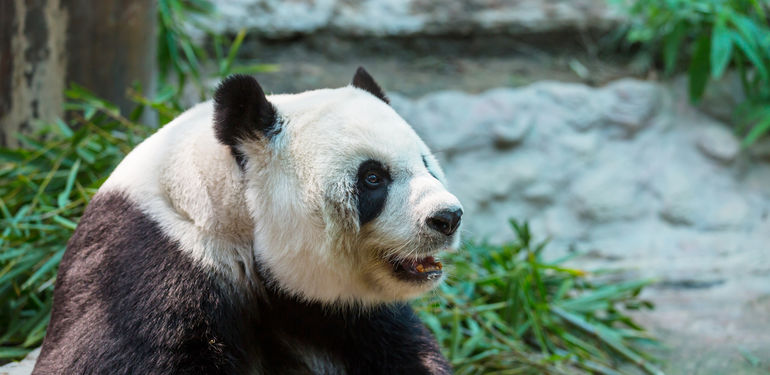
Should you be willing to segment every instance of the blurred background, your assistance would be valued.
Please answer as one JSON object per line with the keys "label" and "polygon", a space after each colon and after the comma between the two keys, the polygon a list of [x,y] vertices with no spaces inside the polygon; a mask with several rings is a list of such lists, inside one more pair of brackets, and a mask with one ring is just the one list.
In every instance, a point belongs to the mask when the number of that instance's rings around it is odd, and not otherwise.
{"label": "blurred background", "polygon": [[[91,195],[130,148],[189,106],[206,99],[221,78],[232,73],[254,74],[267,92],[284,93],[347,85],[357,67],[363,65],[389,94],[393,106],[434,150],[465,209],[465,249],[452,257],[453,274],[439,292],[414,303],[459,373],[606,374],[770,374],[770,131],[770,0],[438,0],[100,0],[1,0],[0,5],[0,285],[0,362],[20,359],[40,344],[48,321],[56,268],[66,243]],[[21,371],[22,365],[9,364],[0,373]]]}

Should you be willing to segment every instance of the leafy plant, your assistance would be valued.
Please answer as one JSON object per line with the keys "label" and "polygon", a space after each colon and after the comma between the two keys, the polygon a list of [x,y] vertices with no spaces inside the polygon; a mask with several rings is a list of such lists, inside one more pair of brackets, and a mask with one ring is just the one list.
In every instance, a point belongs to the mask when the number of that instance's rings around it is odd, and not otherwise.
{"label": "leafy plant", "polygon": [[189,77],[202,92],[201,74],[202,70],[201,60],[207,57],[206,51],[200,44],[196,43],[185,28],[189,21],[191,16],[195,15],[214,14],[215,8],[209,0],[158,0],[157,5],[158,45],[157,56],[160,82],[169,82],[168,74],[174,74],[181,90]]}
{"label": "leafy plant", "polygon": [[81,87],[74,86],[65,92],[68,99],[66,106],[71,111],[72,125],[60,120],[43,130],[45,142],[21,135],[17,136],[24,148],[14,149],[0,149],[0,229],[0,305],[0,359],[18,358],[42,341],[49,318],[56,269],[65,249],[66,244],[92,195],[126,153],[151,132],[151,128],[136,123],[136,119],[123,117],[115,106],[95,97]]}
{"label": "leafy plant", "polygon": [[[158,20],[157,60],[159,69],[159,95],[174,101],[175,108],[181,109],[179,102],[182,92],[189,80],[196,88],[200,100],[206,99],[208,93],[205,80],[205,71],[213,71],[213,77],[223,77],[233,73],[251,74],[277,70],[277,65],[253,63],[234,65],[236,56],[246,35],[245,30],[241,30],[232,40],[222,35],[215,33],[196,21],[201,17],[216,17],[216,7],[208,0],[158,0],[157,5],[158,10],[157,14]],[[201,42],[190,35],[191,28],[199,29]],[[213,53],[209,51],[201,41],[207,38],[212,42]]]}
{"label": "leafy plant", "polygon": [[547,242],[533,242],[528,225],[510,221],[518,239],[501,247],[484,244],[470,244],[449,259],[455,268],[451,278],[443,285],[435,297],[423,299],[418,306],[422,318],[433,331],[458,374],[500,373],[523,374],[569,374],[582,373],[619,374],[621,365],[632,366],[651,374],[661,374],[641,350],[641,344],[655,343],[650,336],[627,315],[624,311],[652,307],[650,303],[639,299],[638,293],[650,280],[640,280],[615,283],[601,282],[582,270],[566,268],[562,264],[566,259],[546,263],[541,256]]}
{"label": "leafy plant", "polygon": [[703,96],[710,79],[720,79],[729,67],[734,67],[740,77],[747,100],[736,112],[738,131],[744,135],[744,145],[748,146],[770,131],[770,30],[767,13],[770,1],[764,0],[645,0],[633,2],[629,9],[633,22],[627,35],[629,41],[642,43],[648,50],[660,51],[666,75],[676,71],[681,60],[687,60],[687,67],[690,98],[696,102]]}

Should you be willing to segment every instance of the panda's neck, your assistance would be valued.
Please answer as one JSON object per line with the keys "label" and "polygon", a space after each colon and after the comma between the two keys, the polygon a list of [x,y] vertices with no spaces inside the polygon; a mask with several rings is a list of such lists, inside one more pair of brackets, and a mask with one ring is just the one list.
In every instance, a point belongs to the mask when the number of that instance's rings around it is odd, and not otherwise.
{"label": "panda's neck", "polygon": [[[217,142],[209,125],[205,122],[184,124],[174,122],[164,127],[133,150],[120,164],[101,188],[99,192],[116,191],[122,192],[163,228],[164,233],[179,243],[181,249],[203,266],[236,282],[248,282],[254,279],[253,270],[253,222],[244,201],[242,173],[227,147]],[[202,106],[191,111],[207,110]]]}

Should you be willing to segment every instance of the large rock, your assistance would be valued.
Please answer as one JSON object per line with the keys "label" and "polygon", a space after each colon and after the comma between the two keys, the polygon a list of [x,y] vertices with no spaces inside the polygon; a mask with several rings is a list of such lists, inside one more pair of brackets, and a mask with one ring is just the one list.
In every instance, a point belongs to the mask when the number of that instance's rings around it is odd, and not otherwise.
{"label": "large rock", "polygon": [[234,32],[244,28],[262,37],[273,38],[328,32],[351,36],[388,36],[461,34],[476,33],[524,33],[595,29],[609,30],[622,21],[622,13],[603,0],[524,0],[514,1],[480,0],[455,1],[409,0],[375,0],[355,1],[333,0],[213,0],[221,16],[197,20],[207,27],[218,32]]}
{"label": "large rock", "polygon": [[761,229],[770,212],[770,165],[761,152],[742,153],[729,127],[692,109],[687,100],[663,85],[625,78],[601,88],[554,82],[542,82],[516,89],[494,89],[474,96],[458,92],[437,92],[415,100],[392,94],[394,108],[410,122],[441,159],[451,186],[465,206],[465,231],[470,237],[500,242],[512,237],[507,218],[527,219],[540,234],[552,236],[557,247],[584,250],[603,260],[611,259],[616,266],[643,267],[642,273],[660,277],[677,274],[686,264],[688,274],[703,272],[749,272],[757,267],[749,255],[733,263],[691,262],[689,253],[698,253],[707,260],[719,256],[704,238],[732,238],[735,245],[751,253],[766,248],[770,240],[770,233]]}
{"label": "large rock", "polygon": [[731,131],[722,126],[705,126],[700,131],[697,141],[698,148],[706,155],[722,162],[728,163],[734,161],[740,150],[740,143]]}
{"label": "large rock", "polygon": [[[766,312],[754,308],[760,301],[766,310],[770,296],[770,146],[764,141],[743,152],[730,128],[692,108],[686,96],[656,83],[624,79],[600,88],[553,82],[542,82],[517,89],[495,89],[476,95],[440,91],[412,101],[398,95],[392,104],[419,132],[441,160],[451,187],[465,206],[464,229],[467,238],[500,242],[513,238],[507,219],[528,220],[536,233],[552,238],[544,257],[553,259],[574,251],[579,255],[569,266],[593,269],[622,269],[629,275],[654,277],[661,282],[644,293],[659,306],[654,312],[638,316],[673,349],[668,355],[672,375],[693,373],[693,367],[680,364],[694,360],[704,374],[752,373],[732,348],[739,347],[758,358],[769,358],[770,331]],[[499,146],[502,133],[511,140]]]}
{"label": "large rock", "polygon": [[639,183],[632,164],[627,162],[607,165],[595,170],[587,170],[575,179],[572,185],[572,193],[570,199],[570,205],[578,216],[587,221],[602,223],[606,222],[630,220],[641,218],[650,211],[651,198],[643,185]]}

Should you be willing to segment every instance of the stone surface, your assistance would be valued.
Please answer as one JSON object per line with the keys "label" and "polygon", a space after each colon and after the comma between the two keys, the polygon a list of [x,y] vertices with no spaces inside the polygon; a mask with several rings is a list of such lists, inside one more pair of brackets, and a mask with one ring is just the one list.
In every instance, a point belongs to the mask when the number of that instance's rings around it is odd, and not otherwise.
{"label": "stone surface", "polygon": [[40,351],[40,349],[38,348],[28,354],[24,360],[17,362],[13,362],[0,367],[0,375],[27,375],[31,374]]}
{"label": "stone surface", "polygon": [[[543,82],[516,89],[494,89],[475,95],[452,91],[437,92],[414,100],[392,93],[392,105],[413,126],[442,161],[451,185],[465,205],[468,218],[465,229],[474,237],[500,241],[511,237],[505,221],[496,218],[508,216],[531,220],[552,235],[546,228],[560,228],[555,240],[593,250],[598,240],[607,241],[620,223],[641,233],[652,223],[663,228],[663,247],[669,247],[683,236],[687,237],[701,233],[754,233],[756,242],[745,242],[749,248],[758,249],[770,242],[770,233],[760,233],[755,227],[767,219],[770,202],[765,184],[769,184],[766,162],[760,157],[741,154],[737,141],[727,126],[698,112],[672,90],[659,84],[631,79],[622,79],[599,88],[569,83]],[[565,230],[553,212],[567,215],[566,220],[585,230]],[[727,163],[740,157],[750,158],[750,163]],[[620,239],[637,235],[625,232],[614,234]],[[512,205],[521,211],[501,212]],[[576,236],[564,236],[562,232],[574,232]]]}
{"label": "stone surface", "polygon": [[512,33],[517,34],[558,31],[595,29],[608,30],[622,21],[621,12],[611,6],[604,0],[524,0],[514,1],[480,0],[455,1],[409,0],[374,0],[356,1],[334,0],[213,0],[219,11],[219,16],[196,20],[208,28],[220,32],[235,32],[244,28],[262,37],[277,38],[328,32],[350,36],[396,36],[419,35],[463,35],[471,33]]}
{"label": "stone surface", "polygon": [[625,129],[628,135],[632,135],[649,124],[650,119],[654,116],[656,111],[660,106],[660,101],[663,95],[662,90],[658,87],[641,81],[626,79],[611,84],[606,87],[606,92],[602,97],[605,99],[601,106],[604,117],[612,124],[618,125]]}
{"label": "stone surface", "polygon": [[[658,353],[669,361],[665,366],[668,374],[763,374],[770,370],[770,322],[767,318],[770,295],[770,161],[763,142],[743,153],[729,127],[697,111],[677,89],[645,81],[623,79],[598,88],[574,84],[543,82],[515,89],[495,89],[475,95],[440,92],[412,100],[401,97],[392,104],[437,152],[453,189],[465,207],[464,230],[468,237],[500,242],[513,238],[506,219],[528,220],[537,234],[553,239],[545,256],[555,258],[573,250],[582,255],[572,261],[575,267],[622,269],[631,277],[651,277],[660,281],[644,294],[657,305],[657,310],[636,315],[672,348]],[[504,120],[519,135],[510,148],[495,147],[495,126],[506,126]],[[762,359],[758,368],[749,364],[745,354]]]}
{"label": "stone surface", "polygon": [[699,135],[697,141],[698,148],[705,154],[717,160],[728,163],[733,161],[740,151],[740,144],[731,131],[723,126],[704,126]]}

